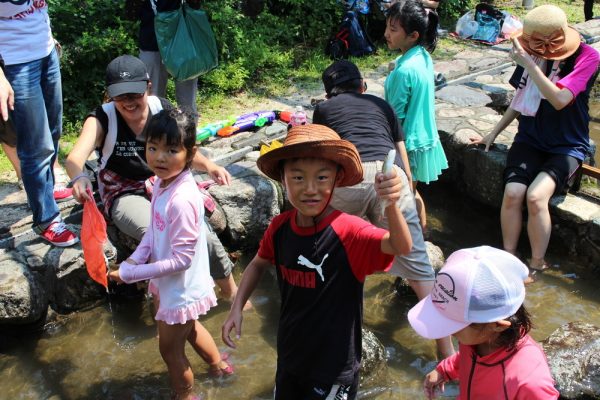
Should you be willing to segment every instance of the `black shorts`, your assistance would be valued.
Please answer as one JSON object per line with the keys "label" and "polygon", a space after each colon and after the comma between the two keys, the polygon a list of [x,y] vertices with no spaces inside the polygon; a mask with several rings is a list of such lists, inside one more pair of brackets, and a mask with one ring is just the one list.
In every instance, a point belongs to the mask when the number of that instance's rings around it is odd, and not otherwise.
{"label": "black shorts", "polygon": [[504,183],[516,182],[529,186],[540,172],[547,172],[552,178],[556,184],[555,194],[563,193],[567,191],[574,175],[577,170],[581,165],[581,161],[571,156],[559,154],[548,153],[537,149],[525,143],[513,143],[508,153],[506,165],[504,172]]}
{"label": "black shorts", "polygon": [[276,382],[274,400],[323,400],[327,399],[344,400],[352,400],[356,399],[359,385],[359,373],[355,373],[352,384],[347,385],[343,385],[332,383],[323,383],[304,377],[288,373],[278,367],[276,375]]}

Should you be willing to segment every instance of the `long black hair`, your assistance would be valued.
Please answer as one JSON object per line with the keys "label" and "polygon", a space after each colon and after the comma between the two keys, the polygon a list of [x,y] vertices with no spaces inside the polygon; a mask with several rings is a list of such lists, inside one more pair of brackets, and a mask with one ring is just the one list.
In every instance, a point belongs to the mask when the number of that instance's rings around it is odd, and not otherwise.
{"label": "long black hair", "polygon": [[438,39],[437,31],[439,22],[439,18],[436,12],[428,10],[424,7],[420,0],[400,0],[392,5],[389,9],[387,15],[387,20],[399,23],[407,34],[414,32],[419,33],[419,38],[416,44],[424,46],[431,54],[435,50]]}
{"label": "long black hair", "polygon": [[168,146],[177,146],[182,145],[186,150],[188,161],[185,167],[190,168],[194,147],[196,143],[196,114],[187,110],[176,108],[165,110],[164,109],[151,117],[145,132],[147,144],[149,140],[159,141],[164,137]]}

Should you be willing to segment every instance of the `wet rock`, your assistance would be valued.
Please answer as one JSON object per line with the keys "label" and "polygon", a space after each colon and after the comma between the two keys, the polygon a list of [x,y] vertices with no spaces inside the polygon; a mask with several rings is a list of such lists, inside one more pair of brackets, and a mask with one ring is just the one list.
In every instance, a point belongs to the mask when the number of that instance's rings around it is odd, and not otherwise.
{"label": "wet rock", "polygon": [[600,328],[583,322],[571,322],[560,327],[547,338],[542,344],[548,360],[552,374],[562,398],[569,399],[600,399]]}
{"label": "wet rock", "polygon": [[361,386],[367,386],[376,380],[385,370],[386,365],[385,348],[373,333],[364,327],[362,329],[362,359],[360,372]]}
{"label": "wet rock", "polygon": [[[426,249],[431,265],[436,272],[443,267],[445,260],[444,254],[440,247],[435,245],[429,241],[425,241]],[[394,281],[394,288],[398,296],[402,298],[409,297],[417,298],[414,292],[410,286],[407,280],[399,277]]]}
{"label": "wet rock", "polygon": [[431,264],[434,270],[437,271],[442,268],[445,261],[445,258],[443,252],[440,247],[433,244],[432,242],[426,241],[426,250]]}
{"label": "wet rock", "polygon": [[277,188],[278,184],[257,172],[255,163],[242,162],[231,165],[230,170],[233,176],[234,182],[228,186],[212,186],[208,191],[222,207],[227,219],[227,229],[224,233],[230,240],[230,246],[237,249],[244,248],[256,248],[263,234],[272,218],[280,213],[282,202],[281,191]]}
{"label": "wet rock", "polygon": [[[99,300],[104,298],[105,289],[91,279],[87,272],[80,244],[65,248],[58,248],[37,239],[33,241],[24,243],[16,249],[20,254],[24,256],[32,269],[44,272],[44,283],[51,306],[58,312],[68,312],[81,309],[94,304]],[[41,262],[42,267],[38,266]]]}
{"label": "wet rock", "polygon": [[43,274],[34,272],[30,270],[24,257],[15,252],[5,252],[0,255],[0,325],[19,325],[32,323],[37,321],[45,315],[48,305],[48,295],[43,283]]}
{"label": "wet rock", "polygon": [[486,152],[476,148],[470,148],[464,152],[462,178],[469,196],[485,204],[499,207],[502,202],[504,188],[503,179],[503,172],[506,160],[506,152],[493,150]]}

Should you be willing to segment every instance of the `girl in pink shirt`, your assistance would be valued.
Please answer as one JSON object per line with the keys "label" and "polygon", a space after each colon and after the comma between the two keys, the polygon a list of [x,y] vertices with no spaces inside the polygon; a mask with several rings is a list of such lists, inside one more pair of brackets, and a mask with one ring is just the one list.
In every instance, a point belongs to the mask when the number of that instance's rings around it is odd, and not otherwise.
{"label": "girl in pink shirt", "polygon": [[452,335],[459,341],[459,352],[441,361],[436,368],[425,377],[424,390],[428,399],[434,398],[438,390],[444,392],[444,382],[459,380],[460,386],[459,400],[556,400],[559,394],[555,387],[543,350],[528,334],[531,327],[530,317],[523,305],[525,294],[524,281],[528,276],[528,268],[517,258],[508,252],[487,246],[463,249],[452,254],[437,275],[432,292],[409,311],[408,318],[413,329],[422,336],[432,339]]}
{"label": "girl in pink shirt", "polygon": [[162,111],[150,118],[146,131],[146,158],[149,166],[158,178],[155,182],[151,207],[151,224],[134,253],[120,265],[120,270],[109,273],[109,278],[118,282],[131,283],[150,279],[149,290],[156,300],[157,310],[155,317],[158,325],[160,353],[167,366],[173,392],[172,400],[192,400],[198,398],[192,394],[193,374],[184,350],[186,341],[190,343],[194,349],[210,366],[209,374],[216,376],[233,373],[232,366],[223,360],[211,335],[196,319],[201,315],[206,314],[209,309],[217,304],[209,269],[205,231],[202,226],[204,209],[202,196],[198,189],[189,167],[196,151],[195,142],[195,122],[192,116],[179,110]]}

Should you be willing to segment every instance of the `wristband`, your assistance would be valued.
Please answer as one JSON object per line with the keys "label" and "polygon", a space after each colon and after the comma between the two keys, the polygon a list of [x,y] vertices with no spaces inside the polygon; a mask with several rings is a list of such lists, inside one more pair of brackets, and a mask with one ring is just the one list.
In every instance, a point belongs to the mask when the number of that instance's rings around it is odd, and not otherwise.
{"label": "wristband", "polygon": [[69,182],[69,186],[72,187],[74,183],[78,180],[82,178],[86,178],[90,179],[86,172],[82,172],[77,175]]}

